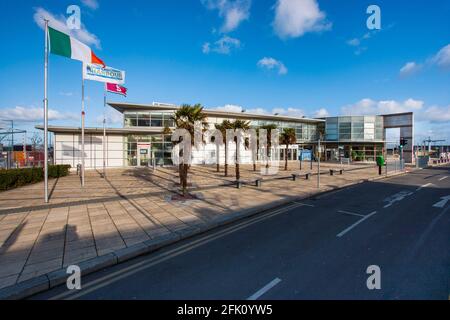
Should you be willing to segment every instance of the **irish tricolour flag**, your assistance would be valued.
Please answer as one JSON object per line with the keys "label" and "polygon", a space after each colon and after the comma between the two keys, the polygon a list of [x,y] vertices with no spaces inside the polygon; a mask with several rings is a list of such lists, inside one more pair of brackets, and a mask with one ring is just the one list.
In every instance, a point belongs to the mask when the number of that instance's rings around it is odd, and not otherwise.
{"label": "irish tricolour flag", "polygon": [[92,50],[86,45],[74,38],[64,33],[53,28],[49,27],[49,37],[50,51],[52,54],[56,54],[87,63],[99,64],[105,67],[104,62],[96,56]]}

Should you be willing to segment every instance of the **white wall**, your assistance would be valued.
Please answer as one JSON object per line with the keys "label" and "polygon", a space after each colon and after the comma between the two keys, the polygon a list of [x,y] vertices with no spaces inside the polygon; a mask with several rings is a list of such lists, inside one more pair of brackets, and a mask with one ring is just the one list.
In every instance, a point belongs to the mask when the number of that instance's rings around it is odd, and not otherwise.
{"label": "white wall", "polygon": [[[81,164],[81,135],[77,134],[62,134],[56,133],[54,147],[55,145],[55,164],[70,164],[74,169],[79,164]],[[103,136],[94,134],[85,134],[85,165],[87,169],[102,168],[103,166]],[[124,137],[120,135],[106,135],[106,167],[123,167],[125,162],[124,159]]]}

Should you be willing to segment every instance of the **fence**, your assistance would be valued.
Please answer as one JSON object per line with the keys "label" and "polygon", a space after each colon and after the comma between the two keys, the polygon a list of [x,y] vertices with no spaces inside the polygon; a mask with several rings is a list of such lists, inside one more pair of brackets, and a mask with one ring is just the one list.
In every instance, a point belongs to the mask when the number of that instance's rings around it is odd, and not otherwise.
{"label": "fence", "polygon": [[386,175],[389,174],[397,172],[403,172],[405,169],[405,161],[403,160],[395,160],[394,159],[386,161],[385,171]]}
{"label": "fence", "polygon": [[419,168],[424,168],[428,166],[430,158],[429,156],[420,156],[416,158],[416,167]]}
{"label": "fence", "polygon": [[[19,168],[34,167],[42,167],[44,164],[44,151],[27,151],[25,159],[25,155],[23,151],[2,151],[0,154],[0,168],[7,169]],[[50,158],[49,164],[52,164],[51,158],[51,154],[49,154]]]}

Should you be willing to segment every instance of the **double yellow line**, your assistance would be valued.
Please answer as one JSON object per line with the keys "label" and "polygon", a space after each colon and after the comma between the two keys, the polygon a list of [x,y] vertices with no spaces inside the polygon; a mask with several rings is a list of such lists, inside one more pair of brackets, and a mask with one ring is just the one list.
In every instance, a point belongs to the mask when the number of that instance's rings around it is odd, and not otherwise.
{"label": "double yellow line", "polygon": [[285,207],[259,215],[232,226],[226,228],[222,230],[212,234],[190,242],[173,249],[160,253],[143,261],[139,262],[120,270],[111,273],[82,285],[82,289],[78,291],[66,291],[49,298],[49,300],[61,300],[59,299],[73,300],[81,297],[108,285],[165,261],[213,241],[235,232],[254,224],[278,215],[295,208],[305,206],[305,204],[299,203],[293,203]]}

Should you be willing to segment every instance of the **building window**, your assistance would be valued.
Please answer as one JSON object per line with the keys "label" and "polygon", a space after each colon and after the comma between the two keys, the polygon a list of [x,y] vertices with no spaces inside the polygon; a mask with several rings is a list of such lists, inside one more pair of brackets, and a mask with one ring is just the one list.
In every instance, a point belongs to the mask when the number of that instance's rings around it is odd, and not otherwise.
{"label": "building window", "polygon": [[164,115],[163,113],[163,127],[175,127],[174,120],[172,118],[172,114],[165,113]]}
{"label": "building window", "polygon": [[150,114],[148,113],[139,113],[138,116],[138,126],[141,127],[149,127],[150,125]]}
{"label": "building window", "polygon": [[133,127],[137,126],[137,114],[135,113],[125,113],[124,117],[125,127]]}
{"label": "building window", "polygon": [[151,126],[154,127],[163,127],[163,115],[161,114],[151,114]]}

